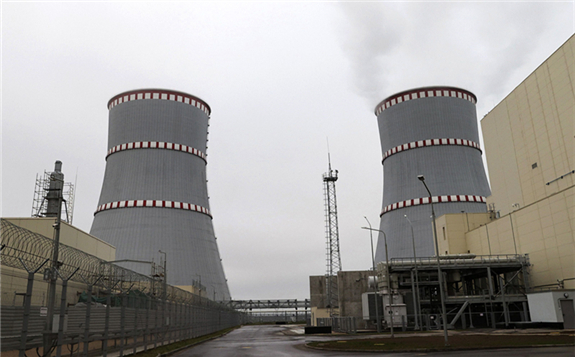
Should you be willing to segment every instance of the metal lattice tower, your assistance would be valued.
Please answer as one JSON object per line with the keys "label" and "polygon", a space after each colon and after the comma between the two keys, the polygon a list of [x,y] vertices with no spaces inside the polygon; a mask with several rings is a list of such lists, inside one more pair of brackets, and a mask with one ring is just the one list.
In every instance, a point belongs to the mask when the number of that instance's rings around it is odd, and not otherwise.
{"label": "metal lattice tower", "polygon": [[325,203],[326,241],[327,241],[326,254],[327,259],[326,270],[326,306],[330,311],[330,315],[338,315],[337,310],[339,306],[337,277],[337,273],[341,270],[341,264],[339,244],[338,220],[337,213],[336,190],[335,183],[338,178],[338,171],[331,168],[331,163],[328,155],[329,171],[323,175]]}
{"label": "metal lattice tower", "polygon": [[[49,197],[51,194],[55,194],[54,190],[51,186],[51,181],[53,183],[55,175],[57,175],[57,171],[49,172],[45,170],[43,175],[37,174],[36,176],[34,193],[31,216],[34,217],[46,217],[53,216],[48,207]],[[75,193],[75,185],[70,182],[64,182],[62,186],[62,191],[63,203],[62,207],[64,211],[63,220],[72,225]]]}

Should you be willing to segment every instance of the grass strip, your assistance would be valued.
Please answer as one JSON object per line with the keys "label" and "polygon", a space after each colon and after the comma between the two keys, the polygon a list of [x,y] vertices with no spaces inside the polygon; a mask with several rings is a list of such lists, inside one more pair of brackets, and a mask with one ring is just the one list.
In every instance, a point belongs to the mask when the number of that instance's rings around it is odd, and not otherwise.
{"label": "grass strip", "polygon": [[457,335],[449,337],[450,346],[444,346],[444,340],[443,336],[419,336],[409,337],[387,338],[355,339],[331,341],[321,341],[311,342],[306,345],[314,348],[344,351],[403,351],[426,350],[449,350],[495,348],[522,347],[553,345],[575,345],[575,337],[572,335]]}
{"label": "grass strip", "polygon": [[154,349],[149,349],[146,351],[139,352],[131,356],[138,357],[156,357],[159,355],[165,355],[178,350],[198,344],[202,342],[216,338],[226,334],[235,329],[239,327],[235,327],[229,328],[195,338],[180,341],[171,344],[158,347]]}

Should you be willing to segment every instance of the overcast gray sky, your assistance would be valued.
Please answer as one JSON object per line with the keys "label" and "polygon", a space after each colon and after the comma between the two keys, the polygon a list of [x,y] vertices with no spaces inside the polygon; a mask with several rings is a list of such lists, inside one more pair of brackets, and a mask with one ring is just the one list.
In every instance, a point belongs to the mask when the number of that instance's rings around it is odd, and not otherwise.
{"label": "overcast gray sky", "polygon": [[105,166],[108,123],[107,101],[117,93],[138,88],[165,88],[188,92],[205,100],[212,107],[207,172],[213,222],[232,296],[236,299],[309,298],[308,276],[325,274],[324,204],[322,175],[327,169],[327,137],[333,168],[340,170],[337,191],[342,265],[344,270],[363,270],[370,267],[369,232],[360,229],[366,215],[374,226],[378,225],[383,183],[379,134],[373,109],[382,99],[399,91],[427,85],[457,85],[478,95],[477,116],[481,118],[574,33],[574,2],[175,2],[2,2],[2,217],[30,216],[36,174],[53,168],[54,160],[61,160],[67,181],[78,180],[73,225],[89,232],[100,193]]}

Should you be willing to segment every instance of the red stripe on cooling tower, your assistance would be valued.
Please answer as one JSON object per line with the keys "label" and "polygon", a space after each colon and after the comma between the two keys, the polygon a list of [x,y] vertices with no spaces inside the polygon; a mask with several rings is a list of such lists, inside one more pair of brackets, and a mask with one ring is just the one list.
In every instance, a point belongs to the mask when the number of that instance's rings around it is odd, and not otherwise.
{"label": "red stripe on cooling tower", "polygon": [[100,212],[108,210],[126,208],[139,207],[157,207],[188,210],[192,211],[196,211],[208,215],[209,217],[213,217],[208,209],[201,206],[195,205],[188,203],[179,202],[175,201],[153,200],[139,200],[142,202],[142,206],[138,206],[138,200],[127,200],[125,201],[119,201],[111,202],[104,204],[98,206],[97,211],[93,214],[95,215]]}
{"label": "red stripe on cooling tower", "polygon": [[468,140],[457,139],[451,138],[444,138],[440,139],[428,139],[411,142],[407,144],[403,144],[390,149],[385,152],[383,156],[382,163],[389,157],[393,155],[402,151],[409,150],[422,147],[433,146],[447,146],[451,145],[458,146],[465,146],[477,149],[481,153],[480,145],[478,143]]}
{"label": "red stripe on cooling tower", "polygon": [[445,87],[433,87],[431,88],[424,88],[414,89],[393,95],[385,99],[376,106],[375,115],[377,116],[386,109],[394,105],[396,105],[406,101],[429,97],[451,97],[469,101],[473,103],[477,103],[477,98],[470,92],[459,88]]}
{"label": "red stripe on cooling tower", "polygon": [[[185,152],[199,157],[206,162],[206,154],[194,148],[181,144],[177,144],[162,142],[158,142],[148,141],[148,142],[135,142],[117,145],[109,149],[106,156],[106,161],[109,156],[113,154],[121,151],[143,149],[164,149]],[[136,146],[139,143],[139,147]]]}
{"label": "red stripe on cooling tower", "polygon": [[[201,110],[209,117],[211,113],[210,107],[202,100],[189,94],[175,91],[168,90],[148,89],[138,90],[121,93],[113,97],[109,101],[107,106],[109,110],[120,104],[131,101],[156,99],[173,101],[194,106]],[[182,100],[178,100],[181,96]]]}
{"label": "red stripe on cooling tower", "polygon": [[[482,196],[468,195],[447,195],[444,200],[443,196],[432,196],[432,203],[462,202],[475,202],[484,203],[486,202],[486,198]],[[419,198],[403,201],[398,202],[385,206],[380,213],[380,217],[384,214],[394,210],[417,205],[429,204],[429,197],[422,197],[424,198]],[[411,205],[407,205],[408,202]]]}

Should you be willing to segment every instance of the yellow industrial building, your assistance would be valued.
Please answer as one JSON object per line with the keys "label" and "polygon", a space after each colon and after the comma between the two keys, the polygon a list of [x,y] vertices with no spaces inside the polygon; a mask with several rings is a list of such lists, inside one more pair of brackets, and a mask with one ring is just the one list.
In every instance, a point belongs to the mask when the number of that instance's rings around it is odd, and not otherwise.
{"label": "yellow industrial building", "polygon": [[575,214],[575,154],[573,125],[575,120],[575,86],[573,80],[575,76],[575,36],[572,36],[502,101],[481,120],[492,195],[486,198],[490,212],[483,214],[447,214],[437,219],[438,238],[440,254],[470,253],[479,255],[504,254],[528,254],[531,265],[530,272],[530,289],[547,288],[575,289],[575,240],[574,236]]}

